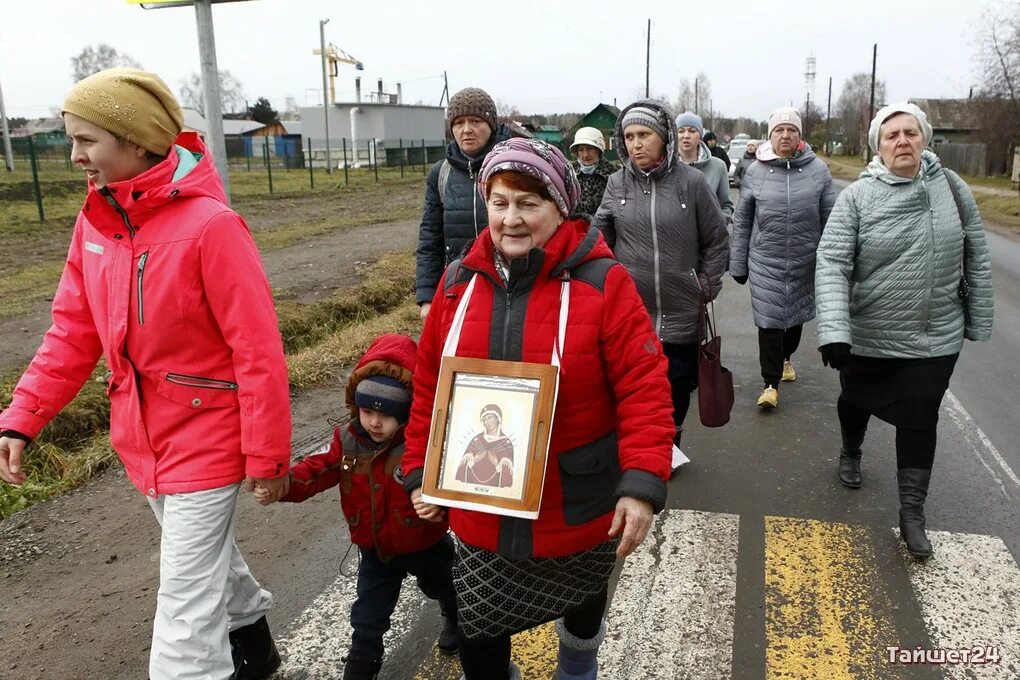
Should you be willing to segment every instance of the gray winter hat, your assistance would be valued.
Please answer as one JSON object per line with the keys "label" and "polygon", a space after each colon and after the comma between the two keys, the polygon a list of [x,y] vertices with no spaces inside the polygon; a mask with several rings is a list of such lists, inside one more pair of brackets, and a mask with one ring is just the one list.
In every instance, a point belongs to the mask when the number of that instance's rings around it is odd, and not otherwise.
{"label": "gray winter hat", "polygon": [[659,112],[651,108],[640,106],[635,106],[626,111],[620,127],[625,131],[628,126],[637,124],[646,126],[650,128],[654,131],[665,141],[669,139],[667,128],[669,124],[668,119]]}
{"label": "gray winter hat", "polygon": [[690,111],[687,111],[676,117],[675,126],[678,129],[682,127],[693,127],[697,129],[699,135],[704,136],[704,127],[702,118],[695,113]]}
{"label": "gray winter hat", "polygon": [[933,136],[932,126],[928,123],[926,114],[916,105],[908,102],[899,102],[885,106],[878,111],[875,117],[871,122],[869,130],[869,144],[876,154],[879,150],[879,138],[881,125],[892,116],[901,113],[906,113],[915,117],[919,124],[926,146],[930,144]]}

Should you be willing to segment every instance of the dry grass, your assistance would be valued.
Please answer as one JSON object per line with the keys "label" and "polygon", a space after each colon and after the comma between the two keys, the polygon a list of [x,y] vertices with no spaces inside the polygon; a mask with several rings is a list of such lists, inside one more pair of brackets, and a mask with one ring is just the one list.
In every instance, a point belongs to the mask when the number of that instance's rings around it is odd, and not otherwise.
{"label": "dry grass", "polygon": [[337,383],[342,380],[347,366],[359,358],[373,339],[384,333],[402,333],[413,335],[420,332],[421,326],[418,307],[412,295],[408,295],[400,305],[393,310],[360,323],[347,326],[330,335],[320,342],[296,353],[288,358],[291,384],[300,389]]}

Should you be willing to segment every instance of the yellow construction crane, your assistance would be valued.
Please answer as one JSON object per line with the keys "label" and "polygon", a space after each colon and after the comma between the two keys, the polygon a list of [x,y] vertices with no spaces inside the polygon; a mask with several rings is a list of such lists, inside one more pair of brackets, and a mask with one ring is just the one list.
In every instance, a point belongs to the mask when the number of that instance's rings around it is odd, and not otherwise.
{"label": "yellow construction crane", "polygon": [[[335,79],[338,75],[338,64],[343,63],[354,65],[356,70],[363,71],[364,69],[363,63],[345,51],[339,48],[334,43],[330,43],[326,49],[325,55],[330,64],[329,79],[329,100],[330,104],[335,104]],[[322,50],[317,48],[313,50],[313,54],[322,56]]]}

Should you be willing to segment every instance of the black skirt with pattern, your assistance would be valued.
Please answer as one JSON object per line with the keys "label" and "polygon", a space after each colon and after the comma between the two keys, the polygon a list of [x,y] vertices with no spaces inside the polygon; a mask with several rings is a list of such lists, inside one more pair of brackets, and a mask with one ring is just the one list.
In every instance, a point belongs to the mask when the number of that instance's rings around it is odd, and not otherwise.
{"label": "black skirt with pattern", "polygon": [[549,558],[533,558],[515,561],[489,551],[456,541],[456,557],[453,567],[453,578],[457,600],[459,623],[467,639],[482,639],[514,634],[560,617],[583,604],[606,589],[616,561],[616,550],[620,539],[613,539],[586,551],[563,557]]}

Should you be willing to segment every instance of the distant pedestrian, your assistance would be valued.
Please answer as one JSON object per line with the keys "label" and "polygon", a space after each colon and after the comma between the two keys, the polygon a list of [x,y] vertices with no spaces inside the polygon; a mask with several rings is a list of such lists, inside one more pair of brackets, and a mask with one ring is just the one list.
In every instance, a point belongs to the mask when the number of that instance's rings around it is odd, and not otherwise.
{"label": "distant pedestrian", "polygon": [[575,209],[578,213],[586,215],[590,218],[594,215],[601,203],[608,178],[618,169],[617,165],[604,157],[605,147],[605,140],[601,131],[591,126],[578,129],[570,148],[576,159],[573,166],[581,187],[581,196]]}
{"label": "distant pedestrian", "polygon": [[693,112],[688,111],[678,116],[675,121],[677,129],[679,154],[683,162],[701,171],[716,196],[727,223],[731,220],[734,209],[728,181],[728,164],[711,153],[708,146],[701,140],[704,132],[702,119]]}
{"label": "distant pedestrian", "polygon": [[773,409],[778,406],[780,381],[793,382],[797,376],[791,360],[800,343],[803,324],[815,317],[814,289],[816,248],[835,199],[831,176],[826,165],[801,138],[801,117],[794,108],[784,107],[774,111],[769,120],[769,141],[758,147],[755,162],[744,173],[730,241],[730,272],[736,282],[750,284],[754,323],[758,329],[759,357],[764,387],[757,401],[758,408]]}
{"label": "distant pedestrian", "polygon": [[719,145],[717,136],[713,131],[709,130],[704,132],[702,140],[706,145],[713,156],[723,161],[728,171],[731,164],[731,160],[723,147]]}
{"label": "distant pedestrian", "polygon": [[757,142],[753,140],[748,142],[745,153],[738,161],[734,173],[734,184],[739,189],[742,184],[743,177],[747,170],[756,160],[756,154],[758,146]]}
{"label": "distant pedestrian", "polygon": [[[255,680],[271,676],[282,663],[265,618],[274,598],[254,578],[234,542],[235,505],[242,483],[274,490],[284,486],[290,458],[291,419],[287,367],[270,287],[248,226],[229,206],[210,153],[196,132],[184,132],[182,111],[170,88],[157,75],[136,69],[118,68],[98,72],[74,84],[60,109],[71,144],[71,160],[87,175],[87,194],[73,231],[67,262],[52,305],[52,325],[0,418],[0,479],[17,485],[27,481],[19,466],[20,453],[81,389],[102,357],[109,371],[110,438],[132,484],[145,496],[160,525],[159,578],[149,664],[150,679]],[[83,587],[83,599],[95,592]]]}
{"label": "distant pedestrian", "polygon": [[934,460],[940,406],[965,339],[977,341],[990,339],[993,319],[993,293],[989,253],[978,208],[969,187],[954,173],[944,168],[928,146],[933,132],[922,109],[905,101],[882,108],[871,123],[868,143],[877,154],[860,178],[840,194],[818,248],[817,273],[818,342],[824,363],[839,371],[842,390],[837,403],[842,442],[838,468],[838,481],[851,489],[862,486],[861,447],[871,415],[894,425],[902,537],[911,556],[925,559],[933,552],[925,531],[924,507]]}
{"label": "distant pedestrian", "polygon": [[[669,361],[669,378],[673,406],[674,444],[679,447],[692,392],[697,386],[700,290],[713,299],[720,293],[728,252],[726,222],[717,197],[703,173],[678,160],[676,127],[669,109],[654,100],[639,100],[623,110],[616,124],[616,145],[624,167],[611,177],[593,224],[602,230],[617,259],[629,269]],[[674,473],[680,464],[680,458],[674,460]]]}
{"label": "distant pedestrian", "polygon": [[497,123],[495,103],[489,94],[480,88],[468,87],[454,94],[449,103],[447,117],[447,133],[453,140],[446,147],[446,158],[433,164],[426,180],[425,195],[416,258],[416,298],[423,319],[427,315],[444,269],[451,261],[459,256],[466,245],[484,231],[487,223],[486,209],[478,190],[478,175],[483,159],[496,143],[513,136],[507,125]]}

